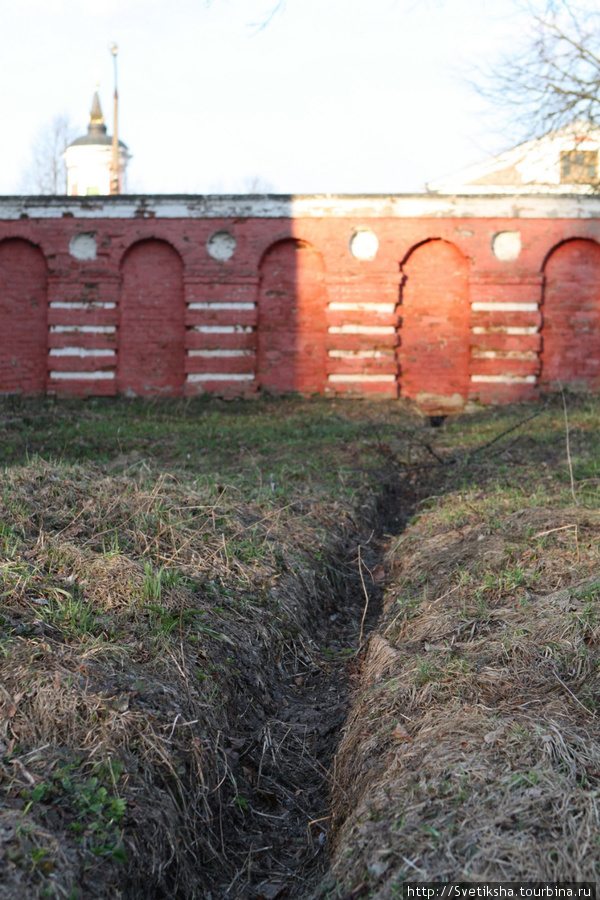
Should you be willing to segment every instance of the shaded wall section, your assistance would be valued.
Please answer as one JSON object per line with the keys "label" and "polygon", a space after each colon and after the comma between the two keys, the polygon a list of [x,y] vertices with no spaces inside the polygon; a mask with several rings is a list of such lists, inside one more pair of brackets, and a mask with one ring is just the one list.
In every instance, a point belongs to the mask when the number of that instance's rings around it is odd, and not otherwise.
{"label": "shaded wall section", "polygon": [[0,242],[0,393],[21,392],[28,395],[46,391],[47,308],[47,271],[44,256],[39,249],[27,241],[19,239],[11,239]]}
{"label": "shaded wall section", "polygon": [[443,240],[431,240],[417,247],[402,266],[400,347],[399,352],[401,395],[417,401],[425,409],[433,411],[460,408],[467,398],[469,385],[469,262],[454,245]]}
{"label": "shaded wall section", "polygon": [[551,253],[545,266],[545,279],[542,309],[543,318],[542,333],[543,342],[541,383],[546,386],[556,386],[559,382],[564,385],[587,387],[597,389],[600,385],[600,246],[593,241],[577,239],[563,243]]}
{"label": "shaded wall section", "polygon": [[274,393],[300,392],[307,393],[323,392],[326,379],[326,351],[327,329],[326,313],[327,297],[324,265],[321,255],[310,245],[302,241],[289,239],[278,242],[267,251],[261,262],[259,283],[257,377],[259,386]]}
{"label": "shaded wall section", "polygon": [[153,239],[137,243],[126,254],[122,264],[122,280],[120,300],[118,362],[117,371],[118,392],[133,396],[172,396],[183,392],[185,354],[184,349],[185,327],[185,309],[183,283],[183,265],[179,254],[165,241]]}

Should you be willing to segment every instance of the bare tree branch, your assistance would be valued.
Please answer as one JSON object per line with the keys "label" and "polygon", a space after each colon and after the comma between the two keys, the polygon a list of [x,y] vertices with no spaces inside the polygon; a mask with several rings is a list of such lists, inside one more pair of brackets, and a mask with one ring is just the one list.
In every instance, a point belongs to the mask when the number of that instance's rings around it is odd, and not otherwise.
{"label": "bare tree branch", "polygon": [[66,114],[61,114],[56,116],[46,125],[39,130],[32,144],[29,161],[21,176],[21,191],[26,194],[34,194],[49,195],[66,194],[67,188],[66,167],[62,156],[67,146],[76,136],[75,130]]}
{"label": "bare tree branch", "polygon": [[544,131],[555,129],[579,119],[600,125],[600,9],[587,8],[565,0],[548,0],[542,11],[534,9],[530,2],[525,8],[531,13],[531,31],[520,51],[505,57],[484,75],[483,84],[478,86],[479,92],[496,105],[511,111],[518,108],[523,125],[522,137],[533,137]]}
{"label": "bare tree branch", "polygon": [[254,33],[258,33],[264,30],[271,22],[277,14],[285,8],[286,0],[278,0],[267,14],[265,19],[261,22],[256,23],[252,23],[250,27],[254,29]]}

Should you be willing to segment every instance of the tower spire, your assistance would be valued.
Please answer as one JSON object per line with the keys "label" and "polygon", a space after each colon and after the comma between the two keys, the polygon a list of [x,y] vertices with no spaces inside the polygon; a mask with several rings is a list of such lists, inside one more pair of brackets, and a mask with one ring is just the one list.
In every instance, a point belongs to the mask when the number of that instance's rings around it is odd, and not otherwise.
{"label": "tower spire", "polygon": [[88,127],[88,135],[95,136],[105,135],[107,130],[102,111],[98,91],[98,86],[97,84],[93,96]]}
{"label": "tower spire", "polygon": [[90,124],[104,124],[104,118],[101,107],[98,91],[98,84],[96,84],[92,102],[92,106],[90,112]]}

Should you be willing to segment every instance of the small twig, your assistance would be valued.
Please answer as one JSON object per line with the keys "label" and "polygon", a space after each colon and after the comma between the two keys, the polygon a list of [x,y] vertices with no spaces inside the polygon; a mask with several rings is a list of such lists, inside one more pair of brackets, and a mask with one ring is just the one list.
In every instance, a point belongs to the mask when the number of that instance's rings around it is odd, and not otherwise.
{"label": "small twig", "polygon": [[525,424],[543,413],[547,408],[549,404],[548,400],[542,408],[536,411],[527,417],[521,420],[514,425],[499,434],[499,435],[467,454],[467,458],[472,455],[479,453],[496,443],[508,434],[521,427]]}
{"label": "small twig", "polygon": [[554,666],[554,672],[555,676],[559,682],[571,696],[586,712],[594,718],[596,717],[596,713],[584,705],[577,697],[564,681],[560,677]]}
{"label": "small twig", "polygon": [[310,830],[311,826],[317,824],[321,822],[327,821],[331,819],[330,815],[322,817],[315,819],[314,819],[308,822],[307,827],[307,831],[310,836]]}
{"label": "small twig", "polygon": [[556,532],[564,530],[573,529],[573,528],[577,529],[577,524],[568,524],[562,526],[545,531],[539,533],[534,535],[534,539],[536,539],[550,534]]}
{"label": "small twig", "polygon": [[572,463],[570,451],[569,425],[568,418],[568,414],[565,394],[562,385],[559,380],[559,385],[563,402],[564,416],[565,420],[566,442],[567,459],[570,477],[571,487],[571,491],[574,503],[578,506],[578,501],[575,492],[575,486]]}
{"label": "small twig", "polygon": [[369,596],[366,587],[362,571],[361,550],[361,546],[358,544],[358,557],[359,571],[365,597],[365,605],[363,611],[360,628],[359,639],[359,648],[362,646],[363,630],[369,603]]}
{"label": "small twig", "polygon": [[572,524],[562,526],[539,533],[534,536],[534,540],[535,539],[548,535],[552,533],[564,530],[569,530],[574,529],[576,549],[577,553],[577,562],[581,561],[580,560],[580,551],[578,537],[578,526],[577,522]]}
{"label": "small twig", "polygon": [[426,449],[432,457],[433,456],[441,465],[447,464],[447,460],[446,460],[433,450],[429,443],[417,437],[416,439],[418,443]]}

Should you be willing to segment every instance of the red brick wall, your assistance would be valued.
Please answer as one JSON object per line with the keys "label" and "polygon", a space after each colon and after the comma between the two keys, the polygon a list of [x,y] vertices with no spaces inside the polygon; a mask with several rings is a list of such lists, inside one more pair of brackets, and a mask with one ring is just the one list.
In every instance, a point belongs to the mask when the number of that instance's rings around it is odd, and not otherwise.
{"label": "red brick wall", "polygon": [[2,346],[0,357],[0,384],[2,392],[32,394],[44,392],[46,388],[47,294],[47,274],[45,258],[39,250],[23,239],[9,239],[0,242],[0,339]]}
{"label": "red brick wall", "polygon": [[402,267],[404,278],[401,295],[401,309],[400,382],[403,395],[418,402],[423,408],[438,411],[461,408],[469,394],[469,262],[452,243],[440,240],[432,240],[416,248]]}
{"label": "red brick wall", "polygon": [[[600,226],[597,218],[545,218],[474,215],[399,215],[393,211],[362,215],[331,209],[298,217],[258,215],[205,216],[200,207],[182,217],[154,216],[141,201],[136,212],[118,217],[102,211],[111,203],[98,201],[97,214],[90,214],[85,198],[71,210],[45,212],[38,217],[3,217],[0,197],[0,392],[93,394],[122,392],[146,395],[251,392],[257,390],[397,395],[419,400],[425,408],[445,407],[456,400],[488,403],[535,397],[540,388],[560,382],[597,387],[600,367]],[[499,260],[491,250],[495,234],[518,230],[523,248],[515,260]],[[349,250],[353,233],[368,228],[377,235],[378,249],[373,259],[356,259]],[[214,232],[228,232],[237,244],[230,258],[213,258],[206,247]],[[97,247],[96,259],[77,259],[69,249],[77,234],[93,234]]]}
{"label": "red brick wall", "polygon": [[559,246],[550,256],[545,267],[545,282],[542,308],[544,324],[543,331],[543,347],[541,380],[547,386],[555,386],[559,383],[588,386],[597,389],[600,385],[600,246],[591,241],[573,240]]}
{"label": "red brick wall", "polygon": [[137,243],[127,251],[121,266],[121,287],[119,301],[117,386],[118,393],[139,396],[171,396],[182,395],[185,379],[184,341],[185,337],[185,310],[183,286],[183,264],[177,252],[165,241],[151,239]]}
{"label": "red brick wall", "polygon": [[261,262],[258,298],[258,332],[257,385],[273,393],[303,392],[308,393],[323,393],[326,386],[326,346],[327,326],[326,317],[327,297],[323,259],[309,244],[298,241],[287,240],[278,243],[269,249]]}

